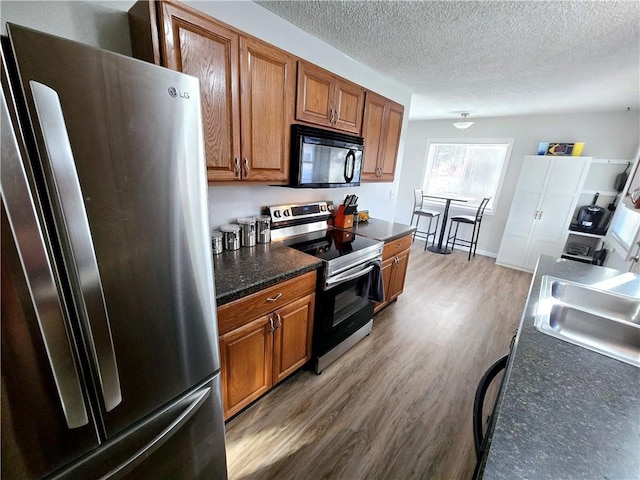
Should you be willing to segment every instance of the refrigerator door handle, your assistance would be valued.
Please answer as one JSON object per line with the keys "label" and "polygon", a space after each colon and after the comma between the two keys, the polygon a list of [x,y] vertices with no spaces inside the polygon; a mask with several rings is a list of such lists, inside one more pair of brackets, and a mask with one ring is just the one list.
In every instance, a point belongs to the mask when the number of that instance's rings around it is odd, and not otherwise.
{"label": "refrigerator door handle", "polygon": [[3,157],[0,191],[25,277],[29,288],[30,297],[44,345],[67,426],[71,429],[86,426],[89,422],[84,401],[76,363],[72,351],[72,347],[65,324],[67,313],[63,306],[41,228],[38,222],[37,214],[20,154],[20,148],[12,128],[5,97],[3,92],[1,125]]}
{"label": "refrigerator door handle", "polygon": [[65,252],[67,266],[75,275],[78,283],[72,287],[79,290],[77,297],[78,309],[89,332],[88,341],[93,359],[96,365],[106,412],[113,410],[122,400],[119,376],[108,315],[101,280],[80,184],[77,173],[60,101],[56,91],[45,85],[32,80],[30,82],[35,106],[49,161],[51,178],[50,186],[54,191],[51,196],[61,220],[60,225],[68,242],[68,247]]}
{"label": "refrigerator door handle", "polygon": [[180,415],[176,418],[164,429],[139,450],[124,461],[102,478],[107,479],[112,478],[117,474],[119,479],[121,477],[147,458],[153,452],[160,447],[176,433],[197,411],[200,406],[207,400],[211,393],[211,388],[207,387],[193,393],[189,399],[190,403]]}

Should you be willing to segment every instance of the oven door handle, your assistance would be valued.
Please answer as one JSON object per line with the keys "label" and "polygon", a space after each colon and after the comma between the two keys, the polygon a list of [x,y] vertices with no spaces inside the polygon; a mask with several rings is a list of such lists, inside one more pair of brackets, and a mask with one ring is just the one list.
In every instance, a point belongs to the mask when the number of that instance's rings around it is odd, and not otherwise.
{"label": "oven door handle", "polygon": [[375,265],[372,264],[354,274],[349,271],[326,280],[325,283],[325,289],[329,289],[333,287],[346,282],[357,278],[363,276],[368,273],[372,271]]}

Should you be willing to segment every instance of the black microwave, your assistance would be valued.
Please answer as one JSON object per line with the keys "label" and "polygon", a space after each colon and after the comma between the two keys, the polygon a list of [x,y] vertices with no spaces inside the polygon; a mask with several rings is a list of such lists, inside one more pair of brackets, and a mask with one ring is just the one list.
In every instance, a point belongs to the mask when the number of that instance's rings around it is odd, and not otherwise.
{"label": "black microwave", "polygon": [[364,149],[364,139],[360,137],[296,124],[292,126],[291,167],[290,186],[302,188],[326,188],[359,186],[361,174]]}

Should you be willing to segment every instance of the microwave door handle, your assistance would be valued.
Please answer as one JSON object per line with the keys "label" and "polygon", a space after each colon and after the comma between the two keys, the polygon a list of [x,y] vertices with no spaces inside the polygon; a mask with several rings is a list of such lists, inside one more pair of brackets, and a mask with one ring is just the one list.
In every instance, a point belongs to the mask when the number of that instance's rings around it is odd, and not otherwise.
{"label": "microwave door handle", "polygon": [[90,350],[96,366],[106,412],[112,411],[122,400],[122,395],[111,330],[103,289],[84,201],[59,97],[56,91],[47,86],[31,80],[30,85],[50,167],[52,196],[60,215],[60,225],[68,243],[68,269],[74,273],[77,283],[72,290],[79,290],[77,297],[79,312],[90,332],[88,336]]}
{"label": "microwave door handle", "polygon": [[354,174],[355,170],[355,153],[351,148],[345,156],[344,174],[344,178],[347,183],[350,183],[353,179]]}

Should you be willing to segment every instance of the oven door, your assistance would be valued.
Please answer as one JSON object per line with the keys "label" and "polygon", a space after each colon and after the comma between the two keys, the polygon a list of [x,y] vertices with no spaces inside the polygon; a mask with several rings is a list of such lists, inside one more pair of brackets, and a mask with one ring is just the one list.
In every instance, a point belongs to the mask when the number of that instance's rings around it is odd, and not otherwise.
{"label": "oven door", "polygon": [[368,275],[374,266],[364,265],[340,274],[339,279],[331,278],[324,281],[324,289],[317,293],[315,326],[314,335],[314,356],[318,357],[332,349],[368,323],[373,317],[374,303],[370,300],[357,295],[357,289],[358,283],[364,275]]}

